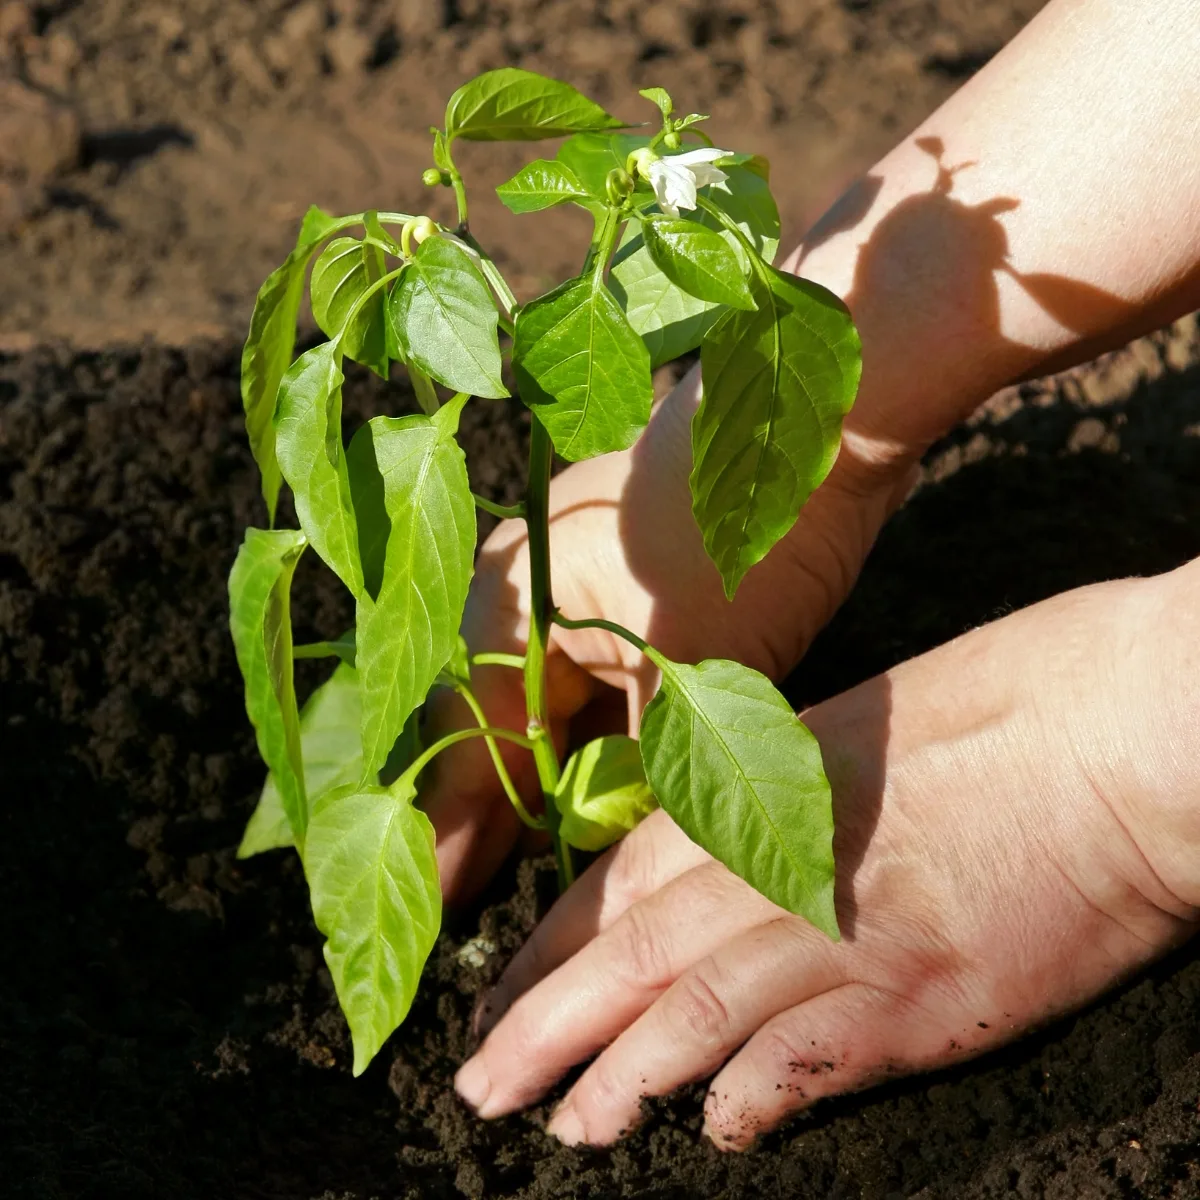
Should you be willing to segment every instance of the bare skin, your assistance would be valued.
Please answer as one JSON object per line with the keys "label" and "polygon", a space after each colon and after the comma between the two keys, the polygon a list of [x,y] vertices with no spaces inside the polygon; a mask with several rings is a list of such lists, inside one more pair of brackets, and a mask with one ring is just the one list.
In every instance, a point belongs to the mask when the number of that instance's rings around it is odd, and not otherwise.
{"label": "bare skin", "polygon": [[[550,914],[500,983],[485,1021],[495,1026],[457,1080],[461,1095],[487,1118],[533,1102],[571,1066],[603,1050],[551,1121],[550,1131],[568,1142],[611,1142],[636,1121],[641,1098],[717,1072],[706,1106],[706,1131],[732,1149],[820,1096],[975,1054],[1089,998],[1193,932],[1200,917],[1200,771],[1197,753],[1200,566],[1152,580],[1119,582],[1068,594],[975,632],[804,714],[820,741],[834,788],[842,943],[836,947],[752,892],[657,814],[591,870]],[[690,516],[688,423],[698,395],[692,378],[665,400],[635,450],[571,467],[552,487],[554,599],[567,616],[604,616],[639,632],[673,658],[734,657],[777,678],[790,669],[848,591],[882,523],[907,492],[914,464],[928,444],[1004,383],[1080,361],[1200,304],[1200,149],[1192,121],[1200,96],[1200,33],[1189,0],[1055,0],[1027,30],[832,209],[787,264],[847,297],[864,339],[864,380],[837,465],[793,529],[727,605]],[[518,826],[476,743],[447,754],[431,807],[446,894],[467,895],[512,848]],[[654,673],[627,645],[600,632],[556,632],[548,664],[559,739],[571,721],[633,728],[654,687]],[[477,648],[520,650],[529,615],[523,526],[506,522],[486,544],[468,610],[467,636]],[[482,670],[482,700],[492,722],[523,727],[525,707],[515,671]],[[510,756],[521,786],[533,791],[529,762]]]}

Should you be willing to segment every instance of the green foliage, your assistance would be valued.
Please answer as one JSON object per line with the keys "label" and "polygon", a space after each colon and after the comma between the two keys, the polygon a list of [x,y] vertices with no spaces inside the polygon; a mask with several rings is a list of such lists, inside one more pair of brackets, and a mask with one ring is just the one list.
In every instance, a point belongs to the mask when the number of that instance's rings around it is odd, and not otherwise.
{"label": "green foliage", "polygon": [[448,102],[445,119],[445,131],[448,142],[460,137],[470,140],[536,140],[559,137],[578,132],[620,128],[622,123],[568,84],[517,68],[502,68],[484,73],[459,88]]}
{"label": "green foliage", "polygon": [[475,512],[463,455],[454,438],[464,398],[442,407],[434,417],[374,418],[357,431],[347,452],[351,487],[358,519],[364,586],[358,597],[356,621],[356,660],[362,695],[362,744],[366,771],[378,772],[407,721],[455,650],[473,564],[476,533]]}
{"label": "green foliage", "polygon": [[354,1050],[353,1074],[359,1076],[409,1010],[426,960],[436,940],[441,920],[441,897],[434,847],[434,831],[427,817],[414,807],[415,785],[405,774],[390,789],[355,784],[329,792],[314,804],[303,854],[317,928],[327,938],[323,954],[331,973],[340,1004],[350,1026]]}
{"label": "green foliage", "polygon": [[248,529],[229,576],[230,628],[245,687],[245,707],[255,729],[260,754],[273,775],[295,844],[302,844],[308,819],[298,714],[294,689],[290,611],[290,586],[295,567],[308,542],[300,531]]}
{"label": "green foliage", "polygon": [[530,163],[504,184],[497,188],[497,195],[509,210],[517,214],[535,212],[567,202],[574,202],[586,205],[594,198],[565,163],[541,159]]}
{"label": "green foliage", "polygon": [[[648,250],[641,229],[630,224],[612,264],[612,291],[625,310],[631,325],[644,338],[655,367],[696,349],[721,312],[720,304],[696,296],[667,276]],[[765,262],[772,262],[778,246],[780,227],[778,213],[766,179],[747,163],[726,165],[721,159],[721,168],[728,174],[727,182],[711,185],[704,191],[733,221]],[[747,268],[745,251],[734,234],[724,229],[710,213],[697,210],[691,221],[718,233],[737,256],[743,278]]]}
{"label": "green foliage", "polygon": [[386,296],[381,288],[370,296],[360,308],[348,329],[345,324],[351,310],[371,285],[382,278],[386,271],[384,253],[378,246],[350,237],[341,237],[330,242],[316,259],[310,279],[310,295],[314,317],[319,327],[331,338],[338,338],[344,356],[363,364],[385,379],[389,376],[385,306]]}
{"label": "green foliage", "polygon": [[[289,483],[300,530],[248,530],[230,575],[230,627],[267,779],[238,851],[242,857],[280,846],[299,847],[335,988],[352,1033],[358,1075],[408,1011],[442,918],[433,829],[416,800],[426,765],[451,743],[479,736],[520,819],[551,834],[563,887],[573,878],[572,847],[594,853],[613,843],[660,803],[688,835],[768,897],[835,937],[832,801],[816,742],[765,677],[732,661],[674,664],[631,632],[597,618],[570,621],[557,612],[550,590],[548,492],[554,453],[571,462],[632,447],[651,417],[653,367],[701,346],[703,397],[692,424],[692,510],[730,598],[746,573],[787,531],[832,464],[860,371],[858,339],[845,307],[825,290],[772,269],[781,229],[764,158],[722,149],[670,162],[710,139],[661,87],[641,91],[663,119],[655,135],[619,131],[622,122],[567,84],[509,67],[474,78],[452,95],[422,181],[458,213],[453,232],[427,214],[365,212],[336,218],[314,207],[305,215],[294,250],[261,286],[241,364],[247,428],[273,525],[282,481]],[[485,509],[526,519],[529,553],[527,651],[468,645],[461,633],[476,548],[476,504],[457,437],[460,414],[471,398],[504,399],[509,336],[512,375],[533,418],[528,485],[519,506]],[[589,210],[595,223],[580,275],[521,305],[470,228],[465,183],[453,159],[460,141],[538,140],[565,137],[555,157],[534,160],[496,190],[511,213],[535,213],[569,202]],[[582,746],[560,769],[552,739],[546,659],[551,622],[573,627],[599,626],[626,638],[662,669],[662,686],[643,714],[639,740],[611,735]],[[292,647],[290,584],[298,559],[309,544],[356,598],[356,627],[339,638]],[[372,417],[344,444],[342,398],[346,358],[388,379],[393,361],[403,365],[424,415]],[[527,710],[520,731],[486,726],[487,710],[472,690],[471,668],[524,670]],[[478,724],[422,745],[422,708],[432,687],[453,688]],[[547,815],[528,809],[498,748],[505,739],[532,754]],[[334,657],[333,674],[297,712],[292,659]],[[309,263],[311,314],[328,339],[292,360]],[[513,239],[504,257],[520,260],[521,242]]]}
{"label": "green foliage", "polygon": [[637,741],[621,734],[595,739],[573,754],[566,763],[555,795],[555,802],[561,817],[560,836],[571,846],[590,852],[602,850],[630,831],[658,805],[647,782]]}
{"label": "green foliage", "polygon": [[394,288],[388,304],[389,317],[405,359],[453,391],[497,399],[509,394],[501,379],[501,359],[498,341],[498,314],[487,285],[478,267],[462,247],[442,237],[431,237],[424,241]]}
{"label": "green foliage", "polygon": [[241,392],[251,448],[261,474],[263,495],[273,524],[281,479],[276,457],[272,416],[279,384],[290,362],[294,347],[295,327],[303,292],[305,271],[315,249],[339,224],[313,205],[305,216],[296,246],[282,265],[269,275],[259,289],[241,362]]}
{"label": "green foliage", "polygon": [[692,424],[693,462],[691,481],[694,513],[708,552],[721,573],[727,595],[732,597],[746,572],[792,527],[805,500],[826,476],[837,454],[843,417],[852,404],[859,380],[861,358],[858,339],[846,307],[826,289],[763,265],[752,290],[759,309],[751,312],[729,311],[709,333],[702,346],[703,400]]}
{"label": "green foliage", "polygon": [[643,713],[639,739],[647,778],[661,805],[690,838],[777,905],[805,918],[836,941],[839,937],[834,907],[833,821],[831,799],[818,744],[784,698],[762,674],[729,660],[708,660],[696,666],[676,664],[655,653],[651,656],[664,674],[660,688]]}
{"label": "green foliage", "polygon": [[[304,784],[310,806],[314,806],[328,792],[360,780],[363,776],[360,727],[361,711],[357,673],[352,666],[339,662],[331,677],[314,691],[300,712],[299,729]],[[237,855],[243,859],[271,849],[293,846],[295,841],[274,772],[268,775],[257,805],[247,825]]]}
{"label": "green foliage", "polygon": [[293,492],[298,518],[314,549],[356,596],[362,588],[362,574],[358,555],[356,518],[351,499],[341,432],[341,391],[343,380],[338,341],[321,343],[298,358],[281,381],[275,418],[276,446],[280,468]]}
{"label": "green foliage", "polygon": [[649,355],[614,298],[597,274],[591,273],[564,284],[520,310],[516,325],[513,358],[521,396],[550,434],[556,451],[570,462],[630,447],[648,422],[653,398]]}

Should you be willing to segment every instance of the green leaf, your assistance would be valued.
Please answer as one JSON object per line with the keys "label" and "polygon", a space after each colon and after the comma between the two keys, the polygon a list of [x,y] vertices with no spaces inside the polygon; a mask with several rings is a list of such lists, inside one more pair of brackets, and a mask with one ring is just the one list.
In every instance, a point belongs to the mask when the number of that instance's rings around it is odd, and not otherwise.
{"label": "green leaf", "polygon": [[674,110],[673,100],[668,92],[660,87],[652,87],[644,89],[640,89],[638,94],[656,105],[664,117],[670,117]]}
{"label": "green leaf", "polygon": [[[299,715],[300,744],[306,793],[310,806],[315,806],[321,797],[334,789],[360,781],[363,776],[360,726],[361,708],[357,674],[353,667],[340,662],[330,678],[312,693]],[[294,840],[275,775],[270,772],[236,855],[241,859],[272,849],[294,846]]]}
{"label": "green leaf", "polygon": [[484,278],[466,251],[446,238],[435,236],[425,239],[392,291],[388,306],[389,317],[406,359],[453,391],[490,398],[502,398],[509,394],[501,379],[502,366],[498,338],[498,313]]}
{"label": "green leaf", "polygon": [[237,659],[244,680],[246,710],[255,729],[260,754],[277,781],[282,805],[297,845],[303,843],[307,814],[298,714],[294,689],[290,611],[290,586],[295,567],[307,543],[301,531],[248,529],[229,576],[230,626]]}
{"label": "green leaf", "polygon": [[[631,326],[645,339],[655,368],[697,348],[719,314],[717,305],[693,296],[671,281],[651,258],[639,228],[631,223],[625,232],[612,265],[610,286],[629,318]],[[705,188],[704,193],[727,212],[751,242],[764,261],[771,262],[777,250],[780,230],[778,213],[766,181],[747,166],[727,167],[728,181]],[[715,217],[699,209],[693,215],[693,222],[719,232],[743,262],[745,253],[732,233],[722,229]]]}
{"label": "green leaf", "polygon": [[840,300],[822,287],[765,266],[766,284],[756,278],[752,290],[759,307],[755,312],[730,311],[706,336],[701,351],[703,399],[692,421],[693,467],[690,479],[694,512],[707,551],[721,573],[727,596],[732,598],[742,578],[794,524],[805,501],[828,474],[838,450],[843,419],[853,403],[861,371],[861,347],[850,315]]}
{"label": "green leaf", "polygon": [[433,142],[432,153],[435,165],[441,170],[447,171],[453,167],[452,159],[447,147],[446,135],[435,126],[430,126],[430,132],[433,136]]}
{"label": "green leaf", "polygon": [[354,318],[352,327],[344,328],[350,310],[368,288],[385,274],[385,262],[382,250],[352,237],[342,237],[331,241],[317,258],[310,280],[310,292],[313,315],[319,327],[332,339],[339,335],[343,355],[367,366],[385,380],[388,376],[388,359],[386,337],[385,295],[382,288],[369,298]]}
{"label": "green leaf", "polygon": [[597,134],[583,133],[570,138],[558,150],[555,161],[569,169],[588,193],[601,203],[605,203],[607,175],[615,167],[624,168],[631,153],[650,144],[651,138],[642,135],[622,134]]}
{"label": "green leaf", "polygon": [[362,576],[358,553],[356,520],[349,487],[341,429],[342,389],[343,378],[337,341],[324,342],[306,352],[291,366],[281,382],[274,424],[279,465],[294,494],[297,517],[314,549],[356,596],[362,588]]}
{"label": "green leaf", "polygon": [[347,453],[351,487],[358,519],[364,586],[358,597],[356,625],[356,661],[362,689],[364,762],[367,773],[379,770],[412,711],[422,702],[441,669],[454,654],[473,565],[476,532],[475,511],[463,455],[454,438],[464,399],[446,404],[433,417],[374,418],[356,432]]}
{"label": "green leaf", "polygon": [[707,660],[696,666],[676,664],[654,652],[650,655],[663,672],[662,685],[641,716],[640,742],[647,778],[660,804],[690,838],[777,905],[804,917],[834,940],[839,938],[834,903],[833,821],[831,795],[817,742],[766,676],[729,660]]}
{"label": "green leaf", "polygon": [[450,141],[459,136],[471,140],[536,140],[559,137],[582,131],[620,128],[623,123],[568,84],[519,68],[502,68],[483,73],[462,86],[449,99],[445,119],[445,133]]}
{"label": "green leaf", "polygon": [[559,834],[568,844],[584,851],[593,852],[601,850],[629,832],[658,806],[647,782],[637,741],[625,736],[615,735],[594,739],[571,756],[565,766],[555,796],[555,804],[561,818]]}
{"label": "green leaf", "polygon": [[319,244],[337,224],[332,218],[314,205],[305,216],[296,246],[282,265],[270,274],[259,289],[241,361],[241,393],[251,448],[262,477],[262,492],[273,524],[281,479],[275,448],[275,437],[272,421],[279,384],[292,359],[296,323],[303,294],[305,272],[309,260]]}
{"label": "green leaf", "polygon": [[351,1031],[354,1051],[353,1074],[359,1076],[392,1032],[408,1015],[424,966],[440,929],[442,900],[434,848],[434,831],[427,817],[413,806],[415,788],[405,775],[390,789],[355,784],[329,793],[314,805],[303,855],[317,927],[326,938],[324,956]]}
{"label": "green leaf", "polygon": [[642,223],[642,233],[648,253],[655,264],[672,283],[698,299],[741,309],[753,309],[755,305],[746,281],[743,257],[721,234],[695,221],[650,215]]}
{"label": "green leaf", "polygon": [[508,181],[497,188],[497,195],[509,210],[517,214],[539,211],[566,202],[586,204],[594,199],[570,169],[563,162],[539,159],[527,165]]}
{"label": "green leaf", "polygon": [[515,330],[513,360],[521,397],[547,429],[559,455],[571,462],[630,447],[648,422],[653,398],[649,354],[597,273],[571,280],[519,310]]}

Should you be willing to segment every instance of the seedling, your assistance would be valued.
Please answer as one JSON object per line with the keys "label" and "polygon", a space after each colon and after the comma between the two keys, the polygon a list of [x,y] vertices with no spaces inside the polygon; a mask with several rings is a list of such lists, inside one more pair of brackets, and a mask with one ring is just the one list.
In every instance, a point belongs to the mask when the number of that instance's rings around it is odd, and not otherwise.
{"label": "seedling", "polygon": [[[773,268],[780,227],[763,158],[713,147],[696,113],[678,118],[665,90],[642,91],[661,113],[657,133],[634,131],[567,84],[512,68],[479,75],[452,95],[423,180],[453,190],[458,222],[449,228],[422,214],[368,211],[338,218],[310,208],[291,255],[261,286],[242,360],[242,397],[271,527],[248,530],[230,576],[231,625],[250,715],[269,775],[239,854],[292,844],[301,854],[327,962],[352,1034],[357,1075],[407,1014],[442,917],[433,828],[418,804],[421,772],[448,745],[482,737],[520,818],[549,832],[563,888],[574,879],[573,849],[602,850],[659,803],[691,838],[767,897],[835,938],[831,799],[817,743],[767,677],[732,660],[674,663],[631,631],[584,613],[560,614],[552,598],[547,503],[553,454],[572,462],[631,447],[651,418],[653,367],[700,347],[704,396],[692,423],[694,515],[728,596],[787,531],[832,464],[861,370],[858,338],[843,303],[822,288]],[[516,215],[573,203],[594,219],[581,274],[522,306],[469,228],[466,189],[454,156],[462,141],[565,139],[554,158],[533,161],[497,190]],[[544,658],[552,625],[604,628],[634,644],[661,671],[661,685],[641,717],[640,738],[606,737],[579,748],[561,768],[549,733]],[[466,645],[459,633],[476,547],[476,508],[527,523],[533,606],[526,654],[519,658]],[[463,406],[508,396],[508,378],[533,414],[525,500],[509,510],[473,494],[456,433]],[[292,572],[309,546],[337,575],[356,600],[355,630],[335,642],[293,647],[289,607]],[[344,446],[340,394],[347,357],[387,378],[392,362],[403,363],[423,414],[369,419]],[[523,730],[488,728],[472,690],[472,669],[482,664],[523,671],[529,722]],[[435,686],[457,690],[480,722],[422,746],[419,710]],[[526,810],[496,747],[504,738],[534,755],[542,796],[542,815]],[[298,710],[293,681],[294,658],[339,658],[329,679]],[[310,262],[312,316],[328,338],[292,361],[296,323]],[[273,527],[282,483],[291,489],[300,529]]]}

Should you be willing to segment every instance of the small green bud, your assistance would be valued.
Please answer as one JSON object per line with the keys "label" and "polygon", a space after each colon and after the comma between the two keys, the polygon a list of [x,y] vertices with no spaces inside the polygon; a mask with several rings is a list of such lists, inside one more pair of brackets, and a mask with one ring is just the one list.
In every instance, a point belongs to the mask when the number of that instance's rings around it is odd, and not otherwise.
{"label": "small green bud", "polygon": [[606,178],[606,194],[611,205],[620,206],[634,190],[634,180],[628,171],[620,167],[616,167],[610,170]]}
{"label": "small green bud", "polygon": [[443,177],[443,172],[435,167],[430,167],[425,170],[422,175],[422,181],[425,186],[430,187],[435,187],[444,182]]}
{"label": "small green bud", "polygon": [[671,151],[678,151],[681,145],[681,137],[679,133],[673,130],[664,135],[663,140],[663,144],[665,148]]}
{"label": "small green bud", "polygon": [[428,216],[423,215],[417,217],[413,224],[412,239],[419,245],[429,238],[437,235],[438,229],[436,225]]}

